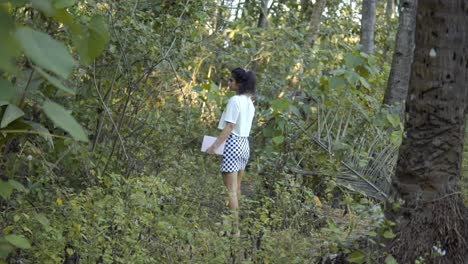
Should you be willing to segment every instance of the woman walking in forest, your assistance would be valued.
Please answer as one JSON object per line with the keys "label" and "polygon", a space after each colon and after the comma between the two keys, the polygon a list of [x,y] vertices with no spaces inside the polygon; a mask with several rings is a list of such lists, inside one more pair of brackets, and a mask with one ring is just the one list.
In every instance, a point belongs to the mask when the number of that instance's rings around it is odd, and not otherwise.
{"label": "woman walking in forest", "polygon": [[209,149],[207,149],[207,153],[212,154],[226,140],[224,149],[221,170],[224,179],[224,183],[228,190],[229,202],[229,208],[234,210],[238,209],[241,190],[241,182],[250,153],[248,138],[251,130],[255,109],[251,98],[255,93],[256,77],[252,71],[247,71],[241,68],[234,68],[231,72],[228,84],[230,89],[238,93],[229,99],[227,106],[221,117],[218,128],[223,130]]}

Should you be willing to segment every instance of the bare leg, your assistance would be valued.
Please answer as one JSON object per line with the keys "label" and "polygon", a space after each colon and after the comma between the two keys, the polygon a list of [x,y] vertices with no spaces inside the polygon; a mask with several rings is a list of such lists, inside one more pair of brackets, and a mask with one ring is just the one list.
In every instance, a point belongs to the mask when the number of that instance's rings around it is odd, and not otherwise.
{"label": "bare leg", "polygon": [[231,231],[236,237],[240,236],[239,221],[238,211],[239,203],[237,194],[238,192],[237,185],[238,187],[238,172],[226,172],[228,173],[223,173],[224,183],[228,190],[229,202],[229,209],[231,209],[232,225],[232,231]]}
{"label": "bare leg", "polygon": [[232,209],[238,209],[238,205],[237,188],[238,185],[237,180],[238,172],[225,172],[223,173],[224,183],[226,187],[227,187],[229,199],[229,208]]}
{"label": "bare leg", "polygon": [[239,200],[241,196],[241,183],[242,179],[245,174],[245,170],[241,170],[238,172],[237,179],[237,196]]}

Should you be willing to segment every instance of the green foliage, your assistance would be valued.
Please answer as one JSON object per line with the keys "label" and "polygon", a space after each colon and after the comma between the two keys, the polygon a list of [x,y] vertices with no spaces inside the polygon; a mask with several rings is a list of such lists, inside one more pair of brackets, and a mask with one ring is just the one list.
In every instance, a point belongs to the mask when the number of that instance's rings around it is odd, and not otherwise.
{"label": "green foliage", "polygon": [[54,123],[54,124],[68,132],[71,136],[77,140],[80,140],[85,142],[89,141],[85,133],[82,128],[76,120],[60,105],[54,102],[50,101],[45,101],[42,107],[44,112]]}
{"label": "green foliage", "polygon": [[16,31],[15,35],[21,45],[23,51],[35,64],[53,72],[63,78],[67,78],[75,66],[75,62],[69,53],[65,45],[51,38],[48,34],[31,29],[27,27],[19,27]]}
{"label": "green foliage", "polygon": [[[314,263],[331,255],[346,253],[351,260],[361,261],[358,251],[365,255],[364,261],[372,260],[372,255],[352,244],[359,236],[377,226],[379,235],[390,236],[386,227],[382,227],[381,213],[358,194],[348,195],[336,182],[342,170],[340,163],[349,152],[358,152],[358,163],[364,166],[374,159],[367,150],[356,150],[351,136],[360,135],[366,126],[395,129],[392,141],[401,140],[400,121],[391,109],[379,109],[389,65],[381,56],[369,57],[354,49],[357,32],[356,11],[350,4],[330,2],[316,46],[312,49],[304,47],[310,14],[301,14],[297,4],[279,2],[271,7],[269,21],[272,26],[261,29],[256,27],[259,11],[258,2],[252,1],[244,7],[242,17],[232,18],[218,1],[94,1],[48,0],[44,1],[9,1],[0,3],[0,127],[0,144],[3,156],[0,178],[1,213],[0,259],[20,263],[72,263],[78,259],[82,262],[123,263],[223,263],[236,259],[248,263]],[[203,155],[198,151],[202,134],[216,134],[216,123],[231,93],[226,90],[229,69],[238,66],[253,68],[257,75],[256,115],[252,135],[252,152],[241,200],[241,238],[230,237],[232,217],[226,211],[226,194],[219,173],[219,158]],[[311,143],[311,135],[305,132],[315,131],[322,105],[352,118],[347,138],[334,139],[335,154],[329,154]],[[345,196],[338,206],[350,209],[349,218],[343,218],[342,208],[329,208],[338,188]],[[314,172],[317,176],[307,176],[289,172],[292,167]],[[386,39],[376,45],[383,50],[388,43]],[[359,218],[372,220],[360,224]]]}

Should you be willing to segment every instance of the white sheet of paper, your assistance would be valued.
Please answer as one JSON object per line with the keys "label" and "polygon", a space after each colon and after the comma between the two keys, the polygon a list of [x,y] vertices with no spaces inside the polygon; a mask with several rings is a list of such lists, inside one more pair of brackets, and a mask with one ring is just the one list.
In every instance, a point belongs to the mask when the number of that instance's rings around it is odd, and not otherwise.
{"label": "white sheet of paper", "polygon": [[[201,145],[201,150],[202,152],[206,152],[207,149],[215,142],[216,138],[217,137],[207,136],[205,135],[203,139],[202,146]],[[224,142],[216,149],[215,150],[215,154],[222,155],[223,153],[225,142]]]}

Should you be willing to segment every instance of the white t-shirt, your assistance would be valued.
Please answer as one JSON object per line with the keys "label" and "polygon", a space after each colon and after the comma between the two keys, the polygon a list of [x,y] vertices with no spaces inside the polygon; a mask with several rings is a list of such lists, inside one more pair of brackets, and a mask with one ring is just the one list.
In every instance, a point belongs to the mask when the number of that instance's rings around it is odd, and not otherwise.
{"label": "white t-shirt", "polygon": [[218,127],[221,130],[225,128],[227,122],[234,123],[235,126],[232,132],[236,135],[242,137],[247,137],[249,136],[254,116],[255,110],[253,103],[249,95],[235,95],[229,99],[227,106],[220,119]]}

